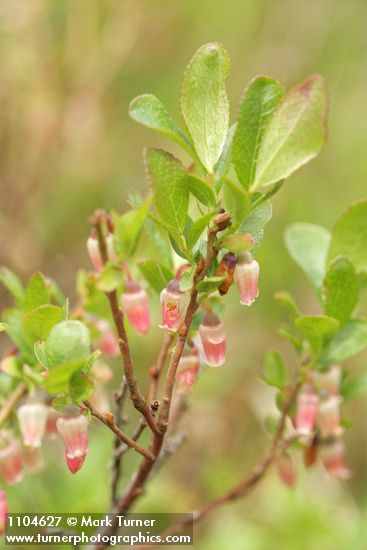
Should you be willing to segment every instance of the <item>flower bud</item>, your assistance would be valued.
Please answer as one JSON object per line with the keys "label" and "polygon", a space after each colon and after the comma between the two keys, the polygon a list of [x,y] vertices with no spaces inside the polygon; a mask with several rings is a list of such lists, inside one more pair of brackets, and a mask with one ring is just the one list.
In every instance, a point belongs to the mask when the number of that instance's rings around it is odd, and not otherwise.
{"label": "flower bud", "polygon": [[299,392],[297,399],[297,408],[295,422],[296,429],[299,435],[309,436],[313,433],[315,426],[317,416],[319,400],[318,396],[313,392],[312,388],[306,388],[305,391]]}
{"label": "flower bud", "polygon": [[191,392],[198,373],[200,368],[200,364],[199,355],[197,350],[187,349],[189,350],[185,350],[181,358],[178,366],[177,379],[177,393],[183,395],[187,395]]}
{"label": "flower bud", "polygon": [[0,489],[0,535],[2,535],[5,533],[6,521],[6,517],[9,511],[8,509],[8,505],[7,496],[4,490]]}
{"label": "flower bud", "polygon": [[23,447],[21,451],[21,458],[25,471],[29,474],[34,474],[40,472],[44,467],[44,460],[41,448]]}
{"label": "flower bud", "polygon": [[87,248],[88,254],[95,270],[99,272],[101,271],[103,267],[103,263],[102,258],[100,252],[98,240],[94,236],[90,236],[87,240]]}
{"label": "flower bud", "polygon": [[161,293],[160,297],[162,312],[162,321],[161,328],[165,328],[173,332],[177,331],[180,327],[184,319],[189,298],[188,294],[180,291],[179,286],[179,280],[173,279]]}
{"label": "flower bud", "polygon": [[234,275],[234,277],[240,296],[240,301],[242,305],[250,306],[258,296],[259,292],[258,284],[259,272],[259,265],[257,261],[253,259],[252,255],[246,251],[237,263]]}
{"label": "flower bud", "polygon": [[45,430],[48,412],[47,407],[41,403],[32,403],[30,402],[20,406],[17,412],[20,430],[22,435],[24,445],[31,447],[40,447]]}
{"label": "flower bud", "polygon": [[335,478],[345,480],[351,478],[351,471],[347,468],[345,458],[345,450],[343,442],[336,440],[330,444],[322,445],[320,451],[321,458],[325,468],[330,475]]}
{"label": "flower bud", "polygon": [[341,378],[341,370],[339,366],[335,365],[328,370],[324,372],[317,373],[315,381],[316,381],[318,387],[322,393],[326,393],[328,395],[338,395],[339,393]]}
{"label": "flower bud", "polygon": [[23,479],[23,471],[22,467],[20,451],[20,447],[18,443],[14,440],[8,439],[10,440],[4,441],[5,446],[2,448],[0,448],[0,474],[3,478],[6,483],[10,485],[13,485],[19,482]]}
{"label": "flower bud", "polygon": [[114,333],[111,329],[109,323],[104,321],[100,321],[96,323],[97,328],[101,331],[101,335],[96,342],[96,347],[102,351],[106,356],[113,358],[117,357],[119,353],[119,348],[117,340]]}
{"label": "flower bud", "polygon": [[341,397],[333,395],[325,400],[320,402],[319,406],[318,415],[318,424],[320,431],[321,437],[326,438],[340,434],[344,431],[340,423],[341,419],[340,414],[340,407]]}
{"label": "flower bud", "polygon": [[203,347],[206,362],[209,366],[216,367],[220,366],[225,363],[226,345],[226,334],[224,325],[214,313],[206,313],[204,316],[199,329],[199,333]]}
{"label": "flower bud", "polygon": [[66,461],[69,469],[72,474],[75,474],[82,466],[89,450],[88,447],[88,419],[82,414],[76,417],[59,418],[57,422],[57,428],[63,440],[65,449]]}
{"label": "flower bud", "polygon": [[122,305],[124,312],[133,328],[138,332],[144,335],[149,331],[150,325],[150,318],[147,293],[136,281],[128,281],[125,286],[122,296]]}
{"label": "flower bud", "polygon": [[295,477],[295,472],[293,462],[289,456],[290,455],[283,454],[277,462],[277,471],[280,478],[284,484],[290,487],[294,485],[296,476]]}

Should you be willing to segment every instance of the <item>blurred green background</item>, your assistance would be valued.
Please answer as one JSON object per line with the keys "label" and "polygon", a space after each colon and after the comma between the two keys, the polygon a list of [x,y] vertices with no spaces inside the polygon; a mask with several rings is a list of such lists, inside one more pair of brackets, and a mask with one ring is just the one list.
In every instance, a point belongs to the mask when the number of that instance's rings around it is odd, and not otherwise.
{"label": "blurred green background", "polygon": [[[329,143],[318,159],[291,178],[273,201],[274,214],[258,257],[262,267],[260,297],[250,310],[242,308],[232,292],[225,316],[229,329],[229,349],[227,365],[220,369],[208,369],[198,382],[185,423],[189,441],[155,481],[137,508],[146,511],[187,511],[221,493],[255,465],[270,444],[263,420],[274,407],[273,393],[258,381],[265,352],[271,348],[283,351],[292,367],[296,358],[276,333],[284,315],[272,298],[275,290],[288,288],[307,313],[318,312],[309,285],[285,251],[282,232],[292,221],[311,221],[330,228],[346,205],[366,195],[367,165],[367,2],[363,0],[251,0],[184,0],[0,0],[0,236],[0,260],[25,278],[38,269],[56,278],[66,293],[73,299],[75,273],[79,267],[90,267],[84,246],[89,230],[87,218],[97,206],[124,211],[128,192],[147,189],[142,162],[142,148],[146,145],[163,146],[176,153],[175,146],[128,119],[128,104],[134,96],[147,91],[158,96],[178,119],[178,98],[181,74],[193,53],[204,41],[221,40],[232,56],[233,68],[228,84],[233,119],[245,84],[256,74],[269,74],[289,87],[316,71],[326,76],[331,98]],[[196,530],[195,548],[202,550],[265,550],[270,549],[341,550],[365,550],[367,546],[367,434],[364,429],[367,405],[362,398],[345,410],[354,425],[347,435],[348,460],[355,477],[345,485],[329,480],[318,466],[305,474],[301,462],[298,466],[299,483],[291,490],[284,488],[273,471],[252,495],[211,515]],[[91,450],[83,470],[74,478],[64,468],[61,445],[47,447],[48,468],[9,490],[12,511],[101,512],[108,508],[108,464],[112,437],[97,425],[91,437]],[[159,329],[153,329],[142,347],[140,338],[132,337],[134,356],[142,378],[156,351]],[[126,482],[138,457],[131,455],[123,476]],[[361,354],[350,368],[363,369],[367,354]],[[1,293],[1,302],[6,305],[8,299]]]}

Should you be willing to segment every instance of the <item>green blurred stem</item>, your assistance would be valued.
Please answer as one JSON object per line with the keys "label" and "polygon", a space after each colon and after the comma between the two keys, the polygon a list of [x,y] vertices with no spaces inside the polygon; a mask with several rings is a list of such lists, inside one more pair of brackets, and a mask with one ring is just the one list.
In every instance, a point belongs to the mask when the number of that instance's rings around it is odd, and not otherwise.
{"label": "green blurred stem", "polygon": [[20,383],[10,395],[2,407],[0,411],[0,427],[2,426],[11,414],[13,410],[18,403],[21,398],[28,392],[28,386],[24,383]]}

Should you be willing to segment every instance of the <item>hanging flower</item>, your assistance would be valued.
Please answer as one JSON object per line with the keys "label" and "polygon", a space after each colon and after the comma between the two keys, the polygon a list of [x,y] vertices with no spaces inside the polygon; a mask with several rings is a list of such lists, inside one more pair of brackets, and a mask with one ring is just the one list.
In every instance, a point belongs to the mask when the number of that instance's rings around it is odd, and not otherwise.
{"label": "hanging flower", "polygon": [[133,328],[138,332],[144,335],[149,331],[150,325],[150,318],[147,293],[136,281],[129,280],[125,285],[122,295],[122,305],[124,312]]}
{"label": "hanging flower", "polygon": [[[97,238],[93,235],[87,239],[87,251],[93,266],[96,271],[99,272],[103,269],[103,262],[99,247],[99,243]],[[106,237],[106,251],[108,260],[112,260],[116,258],[116,255],[114,251],[113,240],[113,234],[109,233]]]}
{"label": "hanging flower", "polygon": [[67,465],[72,474],[75,474],[82,466],[89,450],[88,447],[88,419],[82,414],[76,417],[63,417],[58,419],[57,424],[57,428],[64,442]]}
{"label": "hanging flower", "polygon": [[259,266],[258,261],[254,260],[250,252],[246,252],[238,260],[235,270],[234,277],[240,296],[241,304],[249,306],[255,301],[259,294],[258,282],[259,274]]}
{"label": "hanging flower", "polygon": [[350,470],[346,467],[345,453],[345,449],[344,445],[342,441],[336,440],[331,443],[322,445],[320,451],[321,458],[325,468],[330,475],[338,479],[345,480],[350,478],[351,474]]}
{"label": "hanging flower", "polygon": [[6,517],[9,511],[8,508],[8,503],[7,496],[4,490],[0,489],[0,535],[2,535],[5,533],[6,521]]}
{"label": "hanging flower", "polygon": [[320,431],[321,436],[324,438],[341,434],[344,431],[340,423],[341,421],[340,409],[341,397],[334,395],[332,395],[325,400],[320,402],[319,406],[318,415],[318,424]]}
{"label": "hanging flower", "polygon": [[165,328],[173,332],[177,331],[180,327],[184,319],[189,299],[188,294],[180,291],[179,286],[179,282],[177,279],[173,279],[161,293],[160,298],[162,310],[162,323],[161,328]]}
{"label": "hanging flower", "polygon": [[101,320],[96,323],[97,328],[101,333],[101,335],[96,342],[96,347],[102,351],[106,356],[113,358],[117,357],[119,353],[119,348],[117,340],[114,333],[111,329],[109,323],[103,320]]}
{"label": "hanging flower", "polygon": [[29,447],[23,447],[21,451],[21,458],[25,471],[30,474],[34,474],[40,472],[44,467],[44,460],[41,448],[39,447],[35,448]]}
{"label": "hanging flower", "polygon": [[317,417],[319,400],[318,396],[314,393],[312,388],[307,387],[297,395],[297,407],[295,423],[297,431],[300,435],[309,436],[313,433]]}
{"label": "hanging flower", "polygon": [[198,350],[189,348],[190,349],[185,350],[181,358],[178,366],[177,379],[177,393],[183,395],[187,395],[192,392],[193,386],[200,368],[200,363]]}
{"label": "hanging flower", "polygon": [[204,316],[199,328],[199,332],[204,352],[206,362],[209,366],[216,367],[220,366],[225,363],[226,345],[226,334],[224,325],[215,314],[211,312],[207,312]]}
{"label": "hanging flower", "polygon": [[21,460],[20,447],[18,443],[14,440],[7,437],[3,440],[4,446],[0,450],[0,474],[3,478],[6,483],[10,485],[13,485],[19,482],[23,479],[23,472]]}
{"label": "hanging flower", "polygon": [[21,433],[23,438],[23,443],[25,446],[36,447],[40,447],[45,430],[48,413],[47,407],[41,403],[30,403],[25,404],[18,408],[17,414]]}
{"label": "hanging flower", "polygon": [[113,372],[109,365],[105,363],[100,361],[96,361],[96,362],[93,366],[91,371],[93,376],[98,382],[102,383],[106,383],[112,380],[113,376]]}
{"label": "hanging flower", "polygon": [[48,406],[47,409],[47,417],[45,431],[45,436],[49,439],[51,440],[56,439],[58,433],[57,426],[57,420],[61,417],[60,413],[50,406]]}
{"label": "hanging flower", "polygon": [[94,393],[90,396],[89,400],[94,407],[99,411],[102,413],[110,412],[111,408],[107,393],[104,388],[99,385],[96,385]]}

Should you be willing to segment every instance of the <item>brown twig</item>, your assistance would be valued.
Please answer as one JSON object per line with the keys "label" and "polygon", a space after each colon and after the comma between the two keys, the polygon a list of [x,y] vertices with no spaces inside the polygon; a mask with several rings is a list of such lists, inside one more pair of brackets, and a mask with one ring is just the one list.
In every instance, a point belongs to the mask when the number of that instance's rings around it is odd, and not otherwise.
{"label": "brown twig", "polygon": [[88,408],[92,415],[99,420],[118,436],[120,440],[133,449],[145,457],[149,462],[153,461],[155,457],[152,452],[144,448],[137,443],[123,432],[120,429],[116,424],[112,413],[103,414],[98,411],[89,401],[84,401],[84,405]]}
{"label": "brown twig", "polygon": [[10,395],[3,405],[0,411],[0,426],[2,426],[11,414],[13,410],[20,400],[28,391],[27,385],[24,383],[20,383]]}
{"label": "brown twig", "polygon": [[159,380],[167,358],[171,345],[175,337],[174,333],[166,331],[162,345],[161,349],[157,358],[156,364],[150,369],[150,375],[151,379],[149,393],[149,400],[152,401],[157,398],[158,386]]}

